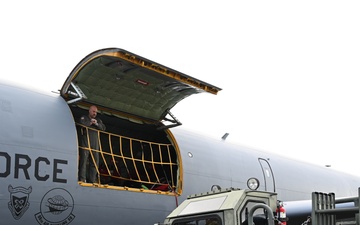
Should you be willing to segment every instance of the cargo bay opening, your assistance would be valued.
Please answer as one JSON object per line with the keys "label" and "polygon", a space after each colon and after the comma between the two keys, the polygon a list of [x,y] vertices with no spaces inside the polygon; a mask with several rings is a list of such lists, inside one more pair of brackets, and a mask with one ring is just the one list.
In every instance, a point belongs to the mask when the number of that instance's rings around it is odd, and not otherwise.
{"label": "cargo bay opening", "polygon": [[[94,184],[99,187],[118,189],[149,191],[162,192],[172,192],[177,193],[181,190],[180,186],[181,174],[180,165],[181,159],[172,135],[169,130],[157,129],[157,126],[153,124],[143,124],[135,123],[125,119],[121,119],[114,116],[104,114],[99,110],[98,116],[106,126],[106,131],[95,130],[99,135],[100,150],[92,149],[88,146],[80,146],[78,147],[90,152],[89,160],[94,160],[93,153],[97,152],[99,155],[99,165],[96,169],[98,173],[98,182]],[[71,107],[75,121],[83,115],[88,115],[88,110],[77,107]],[[82,132],[87,132],[91,128],[76,122],[78,137],[80,137]],[[92,184],[82,183],[82,185],[89,186],[94,186]]]}
{"label": "cargo bay opening", "polygon": [[[222,89],[209,84],[122,49],[114,48],[109,48],[95,51],[84,58],[72,71],[65,82],[61,90],[61,95],[67,102],[74,117],[74,121],[77,122],[82,115],[88,115],[88,110],[91,105],[97,106],[99,116],[106,126],[106,131],[97,131],[99,135],[100,149],[94,150],[84,146],[80,146],[91,153],[97,151],[100,155],[100,163],[97,169],[100,176],[97,186],[101,187],[140,191],[149,191],[154,193],[181,194],[182,182],[182,169],[180,151],[170,129],[182,124],[169,112],[178,102],[193,94],[204,92],[215,94]],[[78,132],[86,132],[89,128],[76,123]],[[88,186],[96,186],[94,183]]]}

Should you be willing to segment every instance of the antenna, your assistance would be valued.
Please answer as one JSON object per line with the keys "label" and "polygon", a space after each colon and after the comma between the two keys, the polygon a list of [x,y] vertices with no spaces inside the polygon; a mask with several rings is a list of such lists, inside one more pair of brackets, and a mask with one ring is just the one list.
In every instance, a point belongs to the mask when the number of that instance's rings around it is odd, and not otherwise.
{"label": "antenna", "polygon": [[226,140],[227,136],[228,138],[229,133],[225,133],[222,137],[223,140]]}

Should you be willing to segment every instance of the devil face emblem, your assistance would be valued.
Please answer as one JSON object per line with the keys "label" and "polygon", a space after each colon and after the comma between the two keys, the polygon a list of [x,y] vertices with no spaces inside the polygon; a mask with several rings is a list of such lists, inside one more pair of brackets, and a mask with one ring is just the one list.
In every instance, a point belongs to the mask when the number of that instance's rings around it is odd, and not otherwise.
{"label": "devil face emblem", "polygon": [[25,212],[26,212],[29,207],[30,203],[28,202],[29,198],[29,194],[30,194],[32,190],[31,186],[28,188],[21,187],[17,187],[13,188],[10,184],[8,188],[8,189],[10,193],[10,200],[8,204],[9,209],[16,220],[20,219]]}

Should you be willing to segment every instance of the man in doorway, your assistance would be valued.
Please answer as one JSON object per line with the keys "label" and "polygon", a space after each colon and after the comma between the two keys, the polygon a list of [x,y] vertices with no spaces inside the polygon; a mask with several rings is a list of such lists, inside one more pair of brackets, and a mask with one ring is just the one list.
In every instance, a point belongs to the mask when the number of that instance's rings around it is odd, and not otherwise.
{"label": "man in doorway", "polygon": [[[88,115],[82,115],[79,122],[88,128],[83,127],[81,128],[80,141],[80,145],[81,147],[79,151],[80,155],[79,172],[79,180],[83,182],[93,183],[97,183],[97,169],[99,166],[99,152],[95,150],[99,150],[99,134],[98,130],[104,131],[106,128],[102,121],[97,116],[97,107],[93,104],[89,109]],[[87,162],[89,162],[89,172],[87,178]]]}

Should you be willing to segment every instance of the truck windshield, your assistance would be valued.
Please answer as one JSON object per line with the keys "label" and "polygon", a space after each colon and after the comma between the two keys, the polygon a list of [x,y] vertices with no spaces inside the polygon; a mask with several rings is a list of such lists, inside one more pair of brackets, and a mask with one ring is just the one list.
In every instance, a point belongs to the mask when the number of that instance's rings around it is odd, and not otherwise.
{"label": "truck windshield", "polygon": [[191,218],[183,220],[176,221],[172,224],[175,225],[222,225],[222,223],[221,219],[217,216],[212,216],[214,217],[198,218]]}

